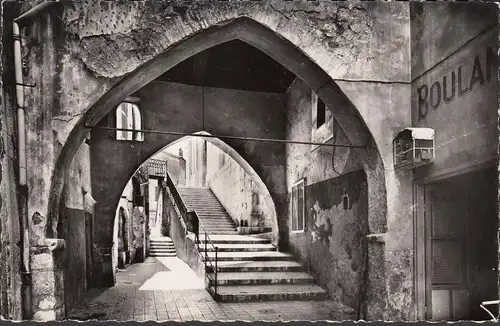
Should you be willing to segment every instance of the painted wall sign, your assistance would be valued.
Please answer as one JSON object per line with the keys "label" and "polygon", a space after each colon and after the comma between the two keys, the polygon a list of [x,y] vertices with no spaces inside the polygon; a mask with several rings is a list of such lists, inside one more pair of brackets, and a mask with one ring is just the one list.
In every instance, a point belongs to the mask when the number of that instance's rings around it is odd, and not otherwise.
{"label": "painted wall sign", "polygon": [[486,52],[484,57],[477,55],[471,60],[471,64],[466,66],[460,65],[453,70],[442,77],[436,80],[431,84],[424,84],[416,90],[418,99],[418,120],[425,119],[431,109],[436,111],[443,102],[450,103],[472,91],[474,89],[482,86],[493,78],[497,78],[495,73],[497,65],[497,57],[492,47],[487,47]]}

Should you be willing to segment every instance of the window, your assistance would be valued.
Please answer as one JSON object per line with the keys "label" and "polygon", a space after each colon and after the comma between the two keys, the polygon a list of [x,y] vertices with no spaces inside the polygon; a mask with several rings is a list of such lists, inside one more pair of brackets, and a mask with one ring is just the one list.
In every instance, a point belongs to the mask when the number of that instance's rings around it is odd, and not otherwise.
{"label": "window", "polygon": [[[333,141],[334,135],[334,128],[335,128],[333,116],[326,104],[315,92],[311,90],[311,105],[310,109],[311,117],[311,141],[315,143],[324,143]],[[311,145],[311,151],[315,150],[319,148],[321,149],[321,145]]]}
{"label": "window", "polygon": [[316,128],[318,128],[325,124],[326,120],[326,111],[325,104],[318,96],[317,100],[316,111]]}
{"label": "window", "polygon": [[292,187],[292,196],[291,200],[292,206],[291,213],[291,220],[292,218],[291,224],[292,232],[300,232],[304,231],[305,225],[305,180],[303,179],[295,183]]}
{"label": "window", "polygon": [[[141,114],[137,103],[123,102],[116,108],[116,128],[122,129],[142,130],[141,119]],[[117,130],[116,135],[116,140],[127,140],[142,141],[144,140],[143,133],[135,131],[127,131]]]}

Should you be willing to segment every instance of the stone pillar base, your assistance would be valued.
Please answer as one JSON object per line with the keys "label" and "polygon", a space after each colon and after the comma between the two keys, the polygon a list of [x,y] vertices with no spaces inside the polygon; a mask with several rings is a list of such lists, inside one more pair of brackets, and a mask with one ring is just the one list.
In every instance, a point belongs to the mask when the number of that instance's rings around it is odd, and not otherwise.
{"label": "stone pillar base", "polygon": [[32,288],[33,319],[36,321],[49,321],[62,319],[65,315],[64,294],[64,271],[63,250],[65,243],[63,239],[46,239],[44,243],[39,244],[30,248]]}

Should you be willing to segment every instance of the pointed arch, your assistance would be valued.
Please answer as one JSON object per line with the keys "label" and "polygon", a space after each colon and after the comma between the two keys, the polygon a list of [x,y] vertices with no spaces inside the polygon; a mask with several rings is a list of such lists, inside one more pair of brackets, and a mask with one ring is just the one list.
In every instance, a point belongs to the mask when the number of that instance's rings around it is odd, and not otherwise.
{"label": "pointed arch", "polygon": [[[182,40],[124,77],[111,89],[102,96],[88,109],[69,135],[57,161],[52,178],[49,205],[49,217],[54,221],[48,221],[47,226],[48,232],[55,232],[51,225],[57,224],[58,216],[57,208],[61,198],[64,174],[79,146],[83,142],[88,131],[87,127],[95,126],[99,121],[125,98],[132,94],[184,60],[198,53],[222,43],[238,39],[255,47],[268,55],[304,81],[320,97],[327,107],[335,108],[334,116],[350,142],[356,145],[363,145],[368,144],[367,152],[374,153],[380,159],[380,153],[369,129],[358,111],[328,74],[303,52],[293,44],[262,24],[247,17],[241,17],[236,19],[221,22]],[[379,204],[386,206],[385,201]],[[51,238],[55,234],[48,234]],[[379,214],[385,218],[385,214]]]}

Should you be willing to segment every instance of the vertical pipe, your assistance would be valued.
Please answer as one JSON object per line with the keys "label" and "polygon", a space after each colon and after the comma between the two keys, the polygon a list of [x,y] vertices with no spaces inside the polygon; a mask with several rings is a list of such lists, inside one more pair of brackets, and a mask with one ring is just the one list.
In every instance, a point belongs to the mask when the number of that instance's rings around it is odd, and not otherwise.
{"label": "vertical pipe", "polygon": [[22,263],[21,270],[21,279],[22,283],[21,287],[22,309],[23,319],[32,319],[32,302],[31,298],[32,284],[30,266],[30,254],[29,249],[30,235],[28,215],[28,202],[27,173],[26,168],[27,164],[26,155],[26,139],[23,83],[21,55],[21,42],[19,26],[16,22],[13,22],[14,56],[15,80],[16,86],[17,113],[19,176],[19,204],[20,224],[22,235],[22,244],[21,259]]}
{"label": "vertical pipe", "polygon": [[22,15],[12,21],[13,33],[13,41],[14,63],[17,109],[18,153],[19,181],[19,202],[20,226],[22,234],[21,242],[22,246],[21,255],[21,275],[22,285],[21,289],[22,313],[24,320],[31,319],[33,314],[32,299],[32,278],[30,264],[30,232],[28,212],[28,197],[27,174],[26,139],[24,85],[23,80],[22,63],[21,42],[20,29],[19,24],[27,22],[32,19],[43,10],[50,7],[59,0],[43,2],[33,7]]}
{"label": "vertical pipe", "polygon": [[17,109],[18,129],[19,175],[19,184],[22,186],[27,185],[26,168],[26,151],[25,122],[24,97],[21,55],[21,43],[19,25],[13,21],[14,54],[14,61],[15,75],[16,89]]}

